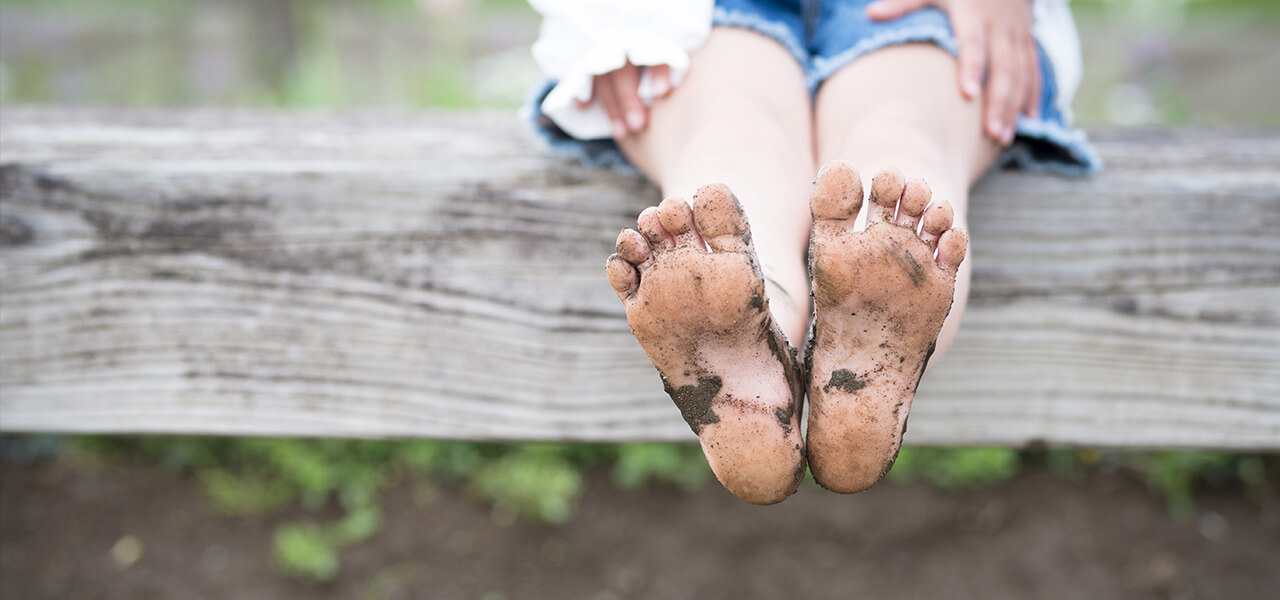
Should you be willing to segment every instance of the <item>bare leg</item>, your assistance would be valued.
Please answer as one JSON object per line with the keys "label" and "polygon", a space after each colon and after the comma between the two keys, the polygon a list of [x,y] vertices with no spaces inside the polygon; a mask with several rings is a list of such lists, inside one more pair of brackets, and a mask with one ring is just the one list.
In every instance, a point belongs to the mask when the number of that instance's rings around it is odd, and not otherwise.
{"label": "bare leg", "polygon": [[697,436],[716,476],[736,496],[759,505],[779,502],[797,489],[805,468],[805,452],[799,425],[804,384],[797,355],[790,344],[800,343],[809,313],[808,290],[803,259],[810,221],[803,204],[808,180],[813,170],[810,106],[799,65],[777,44],[755,33],[718,27],[695,56],[686,79],[668,99],[653,106],[648,131],[621,144],[629,159],[661,187],[668,199],[640,214],[636,231],[623,230],[607,267],[608,278],[624,304],[632,331],[662,376],[666,389]]}
{"label": "bare leg", "polygon": [[793,345],[802,343],[809,315],[808,288],[804,259],[810,222],[806,205],[809,183],[817,167],[813,159],[812,112],[800,65],[780,45],[756,33],[736,28],[716,27],[705,45],[694,53],[687,77],[668,99],[653,106],[650,126],[641,134],[627,138],[621,145],[629,160],[661,187],[664,196],[689,198],[696,189],[708,183],[724,183],[735,193],[752,225],[755,247],[765,277],[773,314]]}
{"label": "bare leg", "polygon": [[[955,83],[956,59],[935,45],[922,43],[895,46],[861,57],[831,77],[820,89],[816,107],[817,146],[821,164],[838,159],[849,161],[860,171],[868,188],[872,174],[895,167],[909,177],[926,180],[934,197],[951,203],[956,228],[967,228],[968,190],[994,161],[1001,149],[982,134],[981,99],[964,100]],[[967,300],[971,274],[971,261],[964,262],[957,276],[955,299],[937,343],[932,362],[941,358],[954,340]]]}
{"label": "bare leg", "polygon": [[[982,136],[980,102],[965,102],[955,87],[955,60],[935,45],[915,44],[888,48],[861,58],[838,73],[821,88],[817,101],[818,152],[826,165],[814,188],[811,208],[815,219],[811,240],[812,273],[817,319],[808,357],[811,365],[809,431],[810,465],[816,480],[830,489],[850,494],[870,487],[888,471],[899,450],[915,389],[928,363],[945,352],[954,337],[967,299],[970,268],[963,260],[968,240],[960,228],[965,222],[969,186],[989,165],[999,150]],[[861,218],[865,230],[853,220],[863,205],[863,187],[872,189]],[[863,182],[860,174],[879,173],[872,182]]]}

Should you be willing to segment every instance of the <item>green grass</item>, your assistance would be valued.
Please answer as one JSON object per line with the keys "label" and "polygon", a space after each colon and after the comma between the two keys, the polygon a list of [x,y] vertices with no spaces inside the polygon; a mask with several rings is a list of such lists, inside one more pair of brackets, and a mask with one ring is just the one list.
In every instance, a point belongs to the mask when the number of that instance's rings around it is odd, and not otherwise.
{"label": "green grass", "polygon": [[[5,436],[5,447],[22,447],[34,454],[61,454],[73,460],[143,463],[196,474],[213,509],[226,515],[261,517],[295,504],[314,516],[280,524],[274,535],[276,561],[282,573],[324,581],[340,572],[339,549],[368,539],[382,527],[381,494],[392,485],[411,485],[420,491],[416,496],[428,503],[436,486],[450,486],[490,506],[495,523],[506,525],[520,520],[552,526],[572,520],[577,500],[587,489],[587,473],[593,469],[609,472],[611,485],[632,491],[655,485],[672,486],[692,492],[714,481],[698,445],[651,443],[609,444],[532,443],[506,444],[429,440],[383,441],[326,439],[100,436],[53,438],[46,436]],[[1100,468],[1129,470],[1146,480],[1150,488],[1164,498],[1171,515],[1182,520],[1194,514],[1196,489],[1201,486],[1233,487],[1260,506],[1275,495],[1280,456],[1202,452],[1106,452],[1075,450],[1023,451],[999,447],[959,448],[905,448],[887,478],[894,483],[920,482],[960,493],[1001,484],[1024,469],[1047,469],[1069,479],[1083,479]],[[317,516],[336,506],[342,515],[326,521]]]}
{"label": "green grass", "polygon": [[[424,440],[395,441],[241,438],[89,436],[64,438],[58,450],[75,460],[137,462],[196,474],[213,509],[228,516],[264,516],[296,503],[316,514],[336,505],[344,515],[328,522],[311,519],[284,523],[275,532],[276,559],[282,573],[321,580],[332,578],[339,570],[338,549],[365,540],[381,528],[381,493],[391,485],[408,482],[427,490],[436,485],[451,485],[492,507],[494,521],[505,525],[519,520],[550,525],[571,520],[577,499],[585,490],[584,469],[608,468],[616,485],[637,490],[657,482],[695,491],[713,478],[696,444],[576,444],[542,443],[504,444]],[[49,437],[28,437],[29,446],[51,453]],[[9,437],[9,443],[21,443],[25,438]]]}

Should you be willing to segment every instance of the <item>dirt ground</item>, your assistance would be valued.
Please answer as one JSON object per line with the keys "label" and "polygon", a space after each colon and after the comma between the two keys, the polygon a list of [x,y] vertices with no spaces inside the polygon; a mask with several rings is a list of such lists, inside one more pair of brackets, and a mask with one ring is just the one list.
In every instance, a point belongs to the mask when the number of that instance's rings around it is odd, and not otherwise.
{"label": "dirt ground", "polygon": [[[327,585],[292,581],[272,571],[271,532],[277,521],[301,517],[296,511],[261,519],[223,517],[211,513],[195,479],[161,469],[124,466],[88,467],[51,462],[33,465],[0,464],[0,597],[14,599],[370,599],[397,598],[509,600],[554,599],[950,598],[954,599],[1113,598],[1243,599],[1280,596],[1280,501],[1261,508],[1244,500],[1238,490],[1207,490],[1198,496],[1198,515],[1180,523],[1170,518],[1161,501],[1130,475],[1098,474],[1078,484],[1034,469],[995,489],[948,493],[923,484],[885,484],[859,496],[841,497],[808,485],[782,505],[762,508],[745,505],[714,484],[692,494],[664,487],[629,492],[615,489],[601,472],[593,475],[572,522],[559,526],[496,523],[487,507],[446,488],[429,499],[405,485],[386,494],[386,526],[372,540],[343,552],[341,576]],[[126,568],[110,551],[123,536],[135,536],[142,556]]]}

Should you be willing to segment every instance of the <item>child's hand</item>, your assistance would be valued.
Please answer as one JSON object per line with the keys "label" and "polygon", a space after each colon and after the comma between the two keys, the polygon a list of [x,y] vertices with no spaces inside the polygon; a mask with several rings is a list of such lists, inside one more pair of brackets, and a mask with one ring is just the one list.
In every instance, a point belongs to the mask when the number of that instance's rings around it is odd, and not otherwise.
{"label": "child's hand", "polygon": [[984,114],[984,128],[987,135],[1003,145],[1012,143],[1017,114],[1021,112],[1030,117],[1038,117],[1041,86],[1038,54],[1032,31],[1031,0],[880,0],[868,6],[867,15],[875,21],[891,20],[926,6],[933,6],[948,13],[958,42],[959,84],[964,97],[971,99],[979,96],[984,69],[988,73]]}
{"label": "child's hand", "polygon": [[[616,70],[594,77],[592,90],[593,98],[600,101],[612,124],[612,131],[614,139],[622,139],[633,133],[638,133],[646,127],[648,118],[648,110],[638,93],[642,67],[648,70],[654,90],[659,98],[668,96],[672,90],[669,67],[665,65],[639,67],[627,62],[624,66]],[[578,103],[582,109],[590,104],[591,100]]]}

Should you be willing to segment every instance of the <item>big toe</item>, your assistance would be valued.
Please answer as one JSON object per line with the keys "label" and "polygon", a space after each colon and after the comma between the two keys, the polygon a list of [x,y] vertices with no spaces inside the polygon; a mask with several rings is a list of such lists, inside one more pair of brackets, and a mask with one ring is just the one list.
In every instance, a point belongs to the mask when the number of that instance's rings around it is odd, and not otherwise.
{"label": "big toe", "polygon": [[863,189],[860,176],[850,162],[836,160],[828,163],[822,168],[814,182],[810,203],[811,213],[814,220],[845,220],[855,218],[862,204],[863,196]]}
{"label": "big toe", "polygon": [[692,207],[692,216],[697,229],[701,236],[712,249],[720,251],[749,253],[753,250],[750,229],[746,216],[740,204],[728,187],[722,184],[710,184],[699,189],[694,196]]}
{"label": "big toe", "polygon": [[[868,452],[859,450],[850,452],[839,461],[823,460],[811,460],[810,468],[816,482],[825,489],[842,494],[855,494],[873,487],[891,469],[896,458],[896,453],[886,457],[879,451]],[[810,450],[816,456],[818,451]]]}

